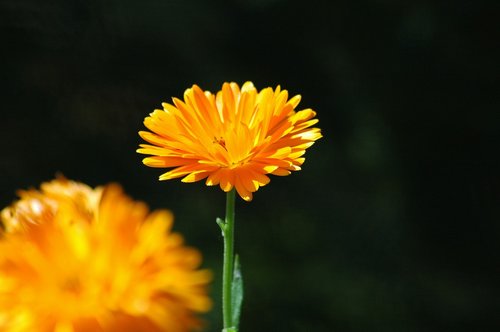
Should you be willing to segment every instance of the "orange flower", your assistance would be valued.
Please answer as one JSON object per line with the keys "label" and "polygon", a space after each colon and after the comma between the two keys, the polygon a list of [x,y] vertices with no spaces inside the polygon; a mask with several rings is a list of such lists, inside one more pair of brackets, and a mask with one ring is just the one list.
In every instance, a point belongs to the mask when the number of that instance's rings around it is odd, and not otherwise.
{"label": "orange flower", "polygon": [[317,114],[311,109],[295,111],[301,98],[298,94],[289,100],[287,90],[266,88],[258,92],[251,82],[246,82],[241,88],[235,83],[224,83],[221,90],[215,95],[194,85],[184,93],[184,101],[173,98],[174,105],[167,103],[162,104],[164,110],[156,110],[145,119],[144,124],[150,131],[142,131],[138,134],[150,144],[142,144],[137,152],[153,156],[144,158],[144,164],[151,167],[174,168],[160,176],[160,181],[181,177],[183,182],[195,182],[206,178],[206,185],[218,185],[227,193],[234,187],[242,198],[247,201],[252,200],[252,193],[271,181],[267,174],[288,175],[293,171],[299,170],[304,161],[305,150],[321,137],[320,129],[311,127],[319,121],[313,117]]}
{"label": "orange flower", "polygon": [[3,210],[1,215],[4,231],[0,233],[0,331],[21,332],[151,331],[187,332],[201,325],[194,313],[207,311],[212,306],[206,294],[206,287],[211,278],[207,270],[198,270],[202,257],[197,250],[185,247],[181,236],[171,232],[173,220],[172,214],[166,210],[150,212],[144,203],[136,202],[125,196],[118,185],[110,185],[93,189],[83,184],[61,179],[41,185],[41,191],[32,190],[20,192],[21,200]]}

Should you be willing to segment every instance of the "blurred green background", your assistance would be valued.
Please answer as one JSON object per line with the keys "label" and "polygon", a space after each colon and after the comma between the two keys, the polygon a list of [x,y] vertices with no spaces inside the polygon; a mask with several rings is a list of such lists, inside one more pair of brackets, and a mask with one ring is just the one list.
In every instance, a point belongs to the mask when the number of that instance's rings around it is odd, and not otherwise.
{"label": "blurred green background", "polygon": [[260,190],[250,204],[237,200],[237,252],[241,254],[246,290],[241,331],[338,331],[345,332],[482,331],[500,329],[500,206],[498,86],[499,70],[499,1],[396,1],[392,0],[326,1],[241,0],[237,1],[100,0],[1,0],[0,5],[0,33],[1,47],[0,202],[2,207],[11,203],[18,188],[33,187],[61,172],[68,177],[94,185],[117,181],[135,198],[146,201],[153,208],[170,208],[176,215],[175,229],[205,254],[204,266],[213,269],[217,277],[211,291],[217,305],[206,318],[210,331],[220,331],[220,275],[222,243],[215,218],[224,214],[225,197],[219,189],[205,187],[203,183],[157,182],[160,170],[143,167],[140,155],[136,154],[143,118],[173,96],[179,96],[194,83],[215,92],[224,81],[253,81],[258,89],[279,84],[293,95],[302,94],[301,106],[316,109],[324,137],[308,150],[303,170],[285,178],[273,177],[271,183]]}

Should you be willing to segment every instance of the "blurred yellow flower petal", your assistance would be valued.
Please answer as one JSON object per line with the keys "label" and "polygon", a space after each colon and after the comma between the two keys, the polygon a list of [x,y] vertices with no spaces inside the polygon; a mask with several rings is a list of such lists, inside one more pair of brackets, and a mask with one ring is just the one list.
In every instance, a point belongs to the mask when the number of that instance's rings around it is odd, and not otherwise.
{"label": "blurred yellow flower petal", "polygon": [[207,286],[211,279],[210,271],[200,270],[201,256],[197,250],[184,246],[182,236],[171,232],[173,217],[169,211],[163,210],[150,213],[145,203],[134,201],[125,195],[117,184],[93,189],[83,184],[60,178],[42,185],[40,191],[32,190],[19,192],[21,199],[2,211],[1,220],[5,229],[0,235],[0,331],[15,332],[52,331],[56,332],[115,331],[168,331],[181,332],[188,331],[201,326],[196,314],[210,310],[211,302],[206,293]]}

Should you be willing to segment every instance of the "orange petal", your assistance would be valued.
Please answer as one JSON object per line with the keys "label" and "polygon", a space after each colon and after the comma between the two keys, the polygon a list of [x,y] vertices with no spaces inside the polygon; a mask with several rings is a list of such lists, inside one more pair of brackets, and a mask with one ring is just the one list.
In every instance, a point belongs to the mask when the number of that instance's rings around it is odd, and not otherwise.
{"label": "orange petal", "polygon": [[246,201],[251,201],[253,197],[252,193],[248,190],[245,187],[242,183],[240,179],[241,178],[236,177],[236,182],[235,186],[236,190],[240,196],[242,198]]}
{"label": "orange petal", "polygon": [[219,170],[220,174],[220,187],[223,191],[227,192],[231,190],[233,188],[234,184],[234,172],[226,168],[223,168]]}

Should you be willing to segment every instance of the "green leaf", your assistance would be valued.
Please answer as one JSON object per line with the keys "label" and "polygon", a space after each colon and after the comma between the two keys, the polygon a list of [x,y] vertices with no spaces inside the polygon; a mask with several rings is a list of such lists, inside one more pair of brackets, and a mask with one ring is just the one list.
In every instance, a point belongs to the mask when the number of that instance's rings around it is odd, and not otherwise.
{"label": "green leaf", "polygon": [[225,231],[226,227],[226,224],[224,220],[220,218],[216,218],[216,222],[219,226],[221,230],[222,234],[223,238],[224,236]]}
{"label": "green leaf", "polygon": [[221,331],[223,332],[237,332],[237,329],[234,327],[229,327],[231,328],[226,328]]}
{"label": "green leaf", "polygon": [[[237,331],[239,324],[242,303],[244,294],[243,289],[243,280],[239,261],[239,257],[237,254],[235,257],[233,273],[232,284],[232,295],[231,299],[232,307],[232,322],[235,327],[235,331]],[[231,332],[231,330],[227,331]]]}

